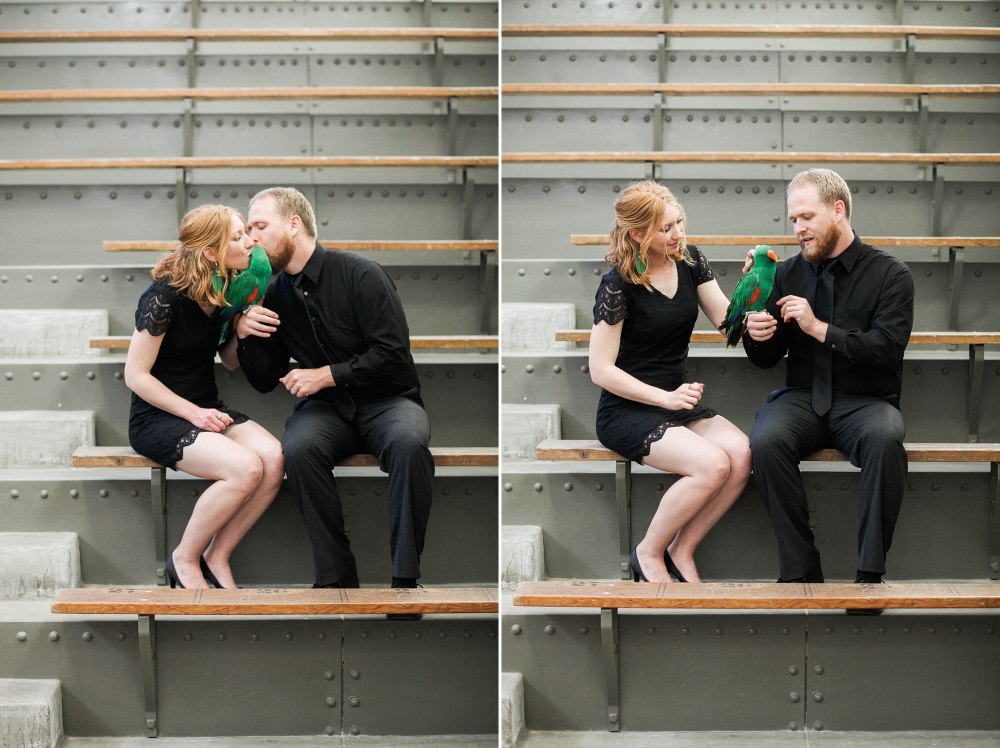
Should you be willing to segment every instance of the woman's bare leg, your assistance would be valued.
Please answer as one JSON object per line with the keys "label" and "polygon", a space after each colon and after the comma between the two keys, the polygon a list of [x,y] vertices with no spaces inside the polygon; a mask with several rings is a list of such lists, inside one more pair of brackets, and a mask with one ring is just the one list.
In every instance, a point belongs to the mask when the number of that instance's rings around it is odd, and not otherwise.
{"label": "woman's bare leg", "polygon": [[648,456],[643,459],[643,463],[681,476],[665,493],[643,539],[637,547],[637,555],[645,576],[649,581],[671,582],[663,557],[664,551],[678,533],[716,494],[729,479],[730,459],[723,450],[687,428],[672,427],[667,429],[663,437],[652,445]]}
{"label": "woman's bare leg", "polygon": [[252,420],[238,425],[232,425],[223,432],[224,436],[250,450],[259,457],[263,467],[263,475],[256,489],[229,520],[215,535],[204,554],[208,566],[223,586],[229,588],[237,587],[229,565],[230,557],[235,548],[272,502],[280,489],[284,473],[284,465],[280,442],[265,429]]}
{"label": "woman's bare leg", "polygon": [[173,551],[173,560],[180,582],[188,588],[207,588],[208,584],[200,571],[200,557],[217,532],[230,520],[257,489],[264,474],[262,461],[255,453],[220,433],[201,432],[192,445],[185,447],[182,458],[175,467],[186,473],[215,481],[203,493],[196,503],[180,543]]}
{"label": "woman's bare leg", "polygon": [[687,428],[724,451],[729,459],[730,468],[728,479],[717,492],[680,530],[669,547],[671,557],[678,569],[689,582],[701,582],[693,557],[694,551],[710,530],[728,510],[741,494],[746,485],[751,469],[749,439],[741,430],[720,416],[688,423]]}

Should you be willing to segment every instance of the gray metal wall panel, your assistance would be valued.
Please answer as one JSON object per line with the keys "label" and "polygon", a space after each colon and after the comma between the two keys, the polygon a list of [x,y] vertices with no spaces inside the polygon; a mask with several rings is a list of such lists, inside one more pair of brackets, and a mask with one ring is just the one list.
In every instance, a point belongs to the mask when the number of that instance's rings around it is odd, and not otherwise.
{"label": "gray metal wall panel", "polygon": [[497,732],[498,681],[497,676],[497,628],[500,622],[496,617],[452,618],[434,616],[418,622],[349,619],[344,621],[343,687],[344,701],[343,716],[344,734],[487,734]]}

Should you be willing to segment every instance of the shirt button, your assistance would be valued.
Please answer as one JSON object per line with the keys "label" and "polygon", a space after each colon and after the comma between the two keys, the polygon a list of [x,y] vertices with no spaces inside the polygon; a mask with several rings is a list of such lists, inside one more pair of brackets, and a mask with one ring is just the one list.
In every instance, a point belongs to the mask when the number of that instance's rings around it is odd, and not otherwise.
{"label": "shirt button", "polygon": [[307,291],[305,292],[303,292],[304,297],[309,295]]}

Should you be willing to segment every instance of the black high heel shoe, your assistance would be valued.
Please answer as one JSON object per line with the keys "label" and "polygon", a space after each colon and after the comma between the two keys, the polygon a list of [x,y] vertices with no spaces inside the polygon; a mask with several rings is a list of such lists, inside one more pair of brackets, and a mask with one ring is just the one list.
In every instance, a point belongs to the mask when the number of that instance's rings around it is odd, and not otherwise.
{"label": "black high heel shoe", "polygon": [[200,568],[203,576],[208,583],[219,589],[223,589],[223,585],[217,579],[210,569],[203,555],[200,559]]}
{"label": "black high heel shoe", "polygon": [[667,570],[672,576],[676,578],[678,582],[687,583],[687,581],[673,562],[668,550],[665,548],[664,555],[664,559]]}
{"label": "black high heel shoe", "polygon": [[634,582],[647,582],[649,581],[644,575],[637,556],[637,547],[634,547],[631,552],[629,558],[629,566],[632,576]]}
{"label": "black high heel shoe", "polygon": [[185,589],[185,587],[180,581],[175,568],[171,552],[167,557],[165,561],[165,569],[169,582],[171,588],[178,588]]}

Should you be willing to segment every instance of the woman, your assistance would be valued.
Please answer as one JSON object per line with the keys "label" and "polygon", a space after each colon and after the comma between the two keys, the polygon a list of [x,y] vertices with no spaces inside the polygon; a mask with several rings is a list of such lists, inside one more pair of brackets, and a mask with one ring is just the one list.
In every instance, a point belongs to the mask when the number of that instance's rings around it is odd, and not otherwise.
{"label": "woman", "polygon": [[591,379],[603,388],[597,414],[597,435],[603,444],[629,459],[681,476],[665,493],[643,540],[632,550],[630,565],[634,580],[671,582],[671,573],[681,581],[701,581],[692,555],[700,542],[742,492],[751,470],[749,440],[738,428],[701,403],[704,384],[687,381],[687,348],[700,306],[715,327],[722,323],[728,304],[703,254],[685,241],[685,213],[673,194],[658,183],[647,181],[628,186],[616,201],[610,251],[605,260],[612,266],[597,291],[590,347]]}
{"label": "woman", "polygon": [[232,551],[273,500],[280,487],[284,471],[280,442],[262,427],[220,402],[214,374],[214,358],[217,351],[228,370],[238,367],[235,334],[220,347],[219,313],[225,302],[225,290],[237,271],[248,268],[253,243],[246,234],[243,218],[233,209],[219,205],[204,205],[186,214],[179,229],[180,248],[160,261],[153,271],[154,282],[141,296],[125,368],[126,385],[133,391],[128,435],[133,449],[161,465],[215,481],[198,499],[180,543],[165,561],[170,584],[188,588],[237,587],[228,564]]}

